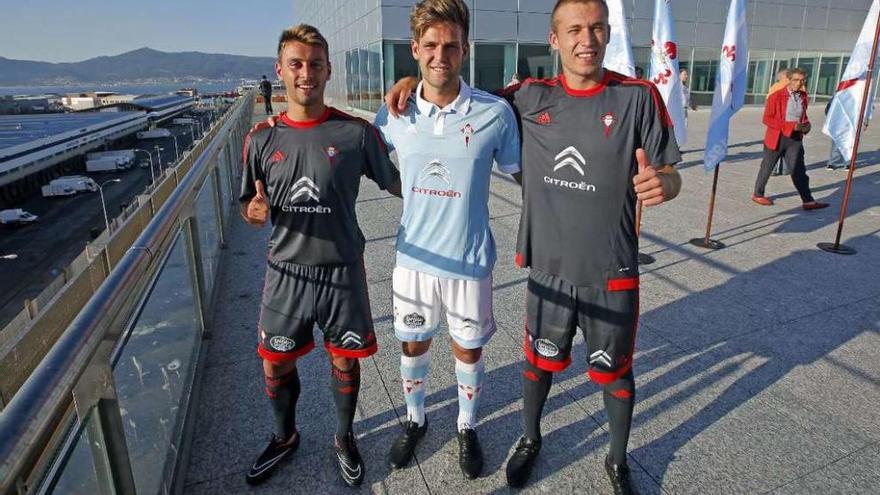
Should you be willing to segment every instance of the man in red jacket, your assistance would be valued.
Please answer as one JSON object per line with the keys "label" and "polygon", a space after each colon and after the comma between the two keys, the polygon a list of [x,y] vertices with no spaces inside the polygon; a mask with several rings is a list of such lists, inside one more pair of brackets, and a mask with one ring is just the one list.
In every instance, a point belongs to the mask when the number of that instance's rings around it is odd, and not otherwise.
{"label": "man in red jacket", "polygon": [[764,157],[756,181],[752,198],[755,203],[766,206],[772,205],[773,201],[764,195],[765,188],[774,166],[783,155],[786,162],[791,168],[792,180],[803,202],[802,209],[809,210],[825,208],[828,204],[815,201],[809,187],[809,179],[806,173],[804,159],[803,136],[810,132],[811,126],[807,115],[808,97],[804,90],[806,74],[802,68],[791,69],[789,82],[786,89],[778,91],[768,96],[763,117],[763,122],[767,128],[764,139]]}

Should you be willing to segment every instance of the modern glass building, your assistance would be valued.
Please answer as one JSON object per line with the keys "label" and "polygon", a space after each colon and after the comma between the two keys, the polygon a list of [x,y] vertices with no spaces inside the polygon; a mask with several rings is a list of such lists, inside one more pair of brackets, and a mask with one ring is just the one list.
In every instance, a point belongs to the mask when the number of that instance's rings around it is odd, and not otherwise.
{"label": "modern glass building", "polygon": [[[800,66],[808,72],[808,91],[813,99],[826,100],[833,93],[866,16],[872,0],[747,0],[747,17],[749,24],[749,81],[747,103],[762,103],[777,68]],[[416,75],[418,70],[410,51],[409,13],[416,0],[325,0],[321,2],[295,0],[296,21],[316,25],[329,40],[334,73],[327,93],[336,103],[373,111],[379,107],[385,89],[403,75]],[[548,45],[549,15],[556,0],[466,0],[471,9],[470,56],[465,66],[464,77],[472,86],[491,91],[503,87],[515,72],[522,77],[549,77],[557,73],[560,64]],[[690,69],[693,99],[699,104],[710,104],[729,0],[671,0],[676,19],[676,30],[682,67]],[[654,2],[650,0],[624,0],[636,64],[648,68]]]}

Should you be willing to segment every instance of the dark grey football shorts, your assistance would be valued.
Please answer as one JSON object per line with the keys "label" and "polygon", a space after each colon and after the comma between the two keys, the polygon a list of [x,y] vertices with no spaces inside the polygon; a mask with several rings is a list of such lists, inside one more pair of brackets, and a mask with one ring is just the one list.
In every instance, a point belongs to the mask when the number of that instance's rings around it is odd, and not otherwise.
{"label": "dark grey football shorts", "polygon": [[275,362],[289,361],[307,353],[314,347],[313,328],[316,324],[323,330],[325,347],[332,354],[345,357],[358,358],[368,357],[376,352],[377,348],[370,308],[366,276],[363,261],[342,265],[324,265],[314,266],[268,260],[259,324],[259,338],[258,353],[264,359]]}

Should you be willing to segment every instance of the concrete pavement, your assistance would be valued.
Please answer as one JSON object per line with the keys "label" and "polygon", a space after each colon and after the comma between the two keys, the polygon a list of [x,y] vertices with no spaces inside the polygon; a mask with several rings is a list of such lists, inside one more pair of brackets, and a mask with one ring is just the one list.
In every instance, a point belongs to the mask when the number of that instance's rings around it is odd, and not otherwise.
{"label": "concrete pavement", "polygon": [[[872,126],[865,135],[844,235],[845,243],[859,250],[855,256],[837,256],[817,250],[816,242],[834,240],[845,172],[824,170],[830,143],[821,133],[821,108],[812,109],[814,133],[806,139],[807,163],[815,198],[833,203],[831,208],[805,213],[788,177],[772,177],[766,192],[777,204],[766,208],[748,201],[761,155],[761,108],[742,109],[732,123],[730,156],[721,168],[713,236],[727,244],[726,250],[705,251],[686,242],[704,232],[711,176],[702,171],[702,151],[709,110],[690,114],[691,143],[684,150],[682,194],[674,202],[644,211],[641,249],[658,260],[641,268],[641,316],[635,365],[638,393],[628,460],[641,493],[880,493],[880,202],[880,134]],[[357,211],[367,242],[365,257],[380,352],[362,363],[362,386],[355,426],[368,474],[361,493],[506,493],[503,466],[520,432],[523,297],[527,272],[512,265],[519,214],[520,190],[508,177],[494,176],[490,209],[500,259],[494,272],[496,317],[500,330],[485,350],[487,372],[478,428],[487,461],[483,478],[467,482],[459,472],[454,432],[457,409],[456,384],[448,338],[436,338],[426,397],[432,427],[417,452],[417,464],[391,473],[385,459],[405,413],[399,374],[399,348],[391,326],[391,271],[394,264],[394,240],[402,203],[364,181]],[[303,388],[297,411],[303,439],[298,451],[263,487],[249,488],[243,478],[273,426],[254,340],[269,228],[257,230],[233,218],[204,370],[186,486],[186,493],[350,493],[337,474],[331,446],[335,426],[326,353],[319,347],[299,362]],[[544,446],[526,493],[611,493],[601,463],[607,448],[607,425],[600,389],[586,378],[584,342],[578,336],[570,369],[557,375],[543,416]]]}

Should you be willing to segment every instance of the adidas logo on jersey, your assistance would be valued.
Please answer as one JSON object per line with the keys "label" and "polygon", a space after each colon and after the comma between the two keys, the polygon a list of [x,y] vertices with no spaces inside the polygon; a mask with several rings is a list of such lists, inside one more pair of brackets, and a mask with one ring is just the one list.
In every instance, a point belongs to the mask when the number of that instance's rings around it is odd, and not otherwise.
{"label": "adidas logo on jersey", "polygon": [[275,164],[280,162],[284,160],[285,158],[284,154],[281,150],[277,150],[270,156],[269,161],[270,164]]}
{"label": "adidas logo on jersey", "polygon": [[542,112],[544,113],[540,114],[536,120],[537,123],[543,125],[547,125],[551,124],[552,120],[551,115],[547,112]]}
{"label": "adidas logo on jersey", "polygon": [[[566,168],[570,168],[577,172],[581,177],[585,176],[586,159],[583,156],[575,147],[569,146],[556,155],[553,173],[559,172]],[[544,182],[553,185],[570,189],[595,192],[597,187],[584,181],[571,181],[548,176],[544,176]]]}
{"label": "adidas logo on jersey", "polygon": [[288,202],[290,204],[282,206],[282,211],[293,213],[310,213],[327,214],[332,213],[332,209],[319,204],[314,206],[293,206],[298,203],[302,203],[312,201],[319,203],[320,188],[309,177],[302,177],[293,184],[290,189],[290,196]]}

